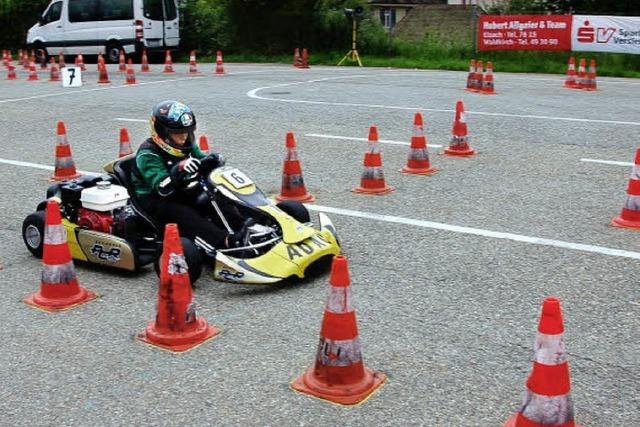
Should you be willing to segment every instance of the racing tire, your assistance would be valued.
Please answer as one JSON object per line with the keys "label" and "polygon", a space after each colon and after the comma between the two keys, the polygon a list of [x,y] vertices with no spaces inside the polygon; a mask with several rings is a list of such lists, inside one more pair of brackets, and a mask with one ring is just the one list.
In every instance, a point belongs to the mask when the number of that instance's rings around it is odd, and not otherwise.
{"label": "racing tire", "polygon": [[[201,275],[203,267],[202,257],[199,251],[193,242],[185,237],[181,237],[181,242],[188,268],[190,281],[193,288]],[[161,255],[156,258],[154,262],[154,269],[158,277],[160,277],[160,261]]]}
{"label": "racing tire", "polygon": [[31,254],[38,258],[42,258],[43,254],[44,233],[45,225],[45,211],[38,211],[27,216],[23,222],[22,229],[22,235],[24,243]]}
{"label": "racing tire", "polygon": [[301,203],[296,201],[290,200],[286,200],[281,202],[277,203],[277,207],[301,223],[307,223],[311,222],[309,212],[307,208]]}

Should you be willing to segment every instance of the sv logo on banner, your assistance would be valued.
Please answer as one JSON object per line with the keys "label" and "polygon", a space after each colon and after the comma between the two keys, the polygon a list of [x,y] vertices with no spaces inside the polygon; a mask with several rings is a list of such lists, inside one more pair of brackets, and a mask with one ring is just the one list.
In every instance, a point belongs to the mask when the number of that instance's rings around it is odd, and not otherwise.
{"label": "sv logo on banner", "polygon": [[640,54],[640,17],[606,16],[578,15],[574,15],[572,25],[572,41],[571,46],[573,51],[584,51],[615,52],[633,54]]}

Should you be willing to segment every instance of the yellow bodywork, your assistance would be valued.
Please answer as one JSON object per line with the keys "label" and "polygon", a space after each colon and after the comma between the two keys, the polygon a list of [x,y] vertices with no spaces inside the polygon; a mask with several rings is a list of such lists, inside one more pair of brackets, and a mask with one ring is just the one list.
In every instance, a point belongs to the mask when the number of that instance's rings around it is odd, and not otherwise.
{"label": "yellow bodywork", "polygon": [[71,255],[73,259],[84,261],[87,261],[87,258],[81,248],[76,235],[75,229],[78,228],[78,225],[72,223],[65,218],[62,219],[62,224],[65,228],[67,232],[67,240]]}

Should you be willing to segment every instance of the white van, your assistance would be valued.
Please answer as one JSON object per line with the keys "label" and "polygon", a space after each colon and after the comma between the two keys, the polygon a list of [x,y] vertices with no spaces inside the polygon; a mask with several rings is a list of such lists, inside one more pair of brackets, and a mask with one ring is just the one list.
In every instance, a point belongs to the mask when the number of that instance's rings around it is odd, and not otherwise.
{"label": "white van", "polygon": [[110,62],[118,62],[120,48],[128,54],[141,52],[143,46],[150,50],[176,49],[179,44],[179,21],[177,0],[52,0],[38,22],[27,33],[27,43],[31,48],[44,51],[46,55],[56,55],[62,52],[66,55],[75,55],[79,53],[92,55],[105,54],[105,59]]}

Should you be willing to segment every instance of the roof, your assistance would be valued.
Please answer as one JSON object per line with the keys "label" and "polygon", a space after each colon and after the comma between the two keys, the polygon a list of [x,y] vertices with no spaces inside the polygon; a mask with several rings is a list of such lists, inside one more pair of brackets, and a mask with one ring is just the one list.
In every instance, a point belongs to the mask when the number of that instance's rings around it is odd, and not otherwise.
{"label": "roof", "polygon": [[447,4],[447,0],[376,0],[371,0],[367,2],[370,5],[375,5],[384,6],[390,5],[407,6],[420,5],[443,4]]}

